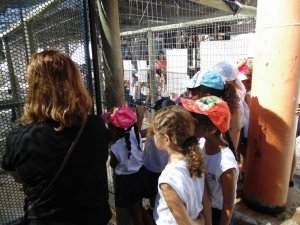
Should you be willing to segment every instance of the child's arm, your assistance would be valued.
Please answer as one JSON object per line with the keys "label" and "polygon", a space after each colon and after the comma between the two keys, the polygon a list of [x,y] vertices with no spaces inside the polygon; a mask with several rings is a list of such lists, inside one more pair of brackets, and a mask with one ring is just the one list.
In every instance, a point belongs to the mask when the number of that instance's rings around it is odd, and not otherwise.
{"label": "child's arm", "polygon": [[242,58],[242,60],[241,58],[237,64],[237,68],[240,68],[247,64],[247,59],[246,58]]}
{"label": "child's arm", "polygon": [[110,154],[110,165],[114,170],[119,163],[118,159],[116,157],[113,153],[112,151]]}
{"label": "child's arm", "polygon": [[220,221],[220,225],[229,225],[233,214],[235,200],[236,184],[236,171],[233,167],[223,173],[220,178],[221,178],[222,191],[223,197],[223,205],[221,217]]}
{"label": "child's arm", "polygon": [[249,108],[250,108],[251,99],[251,95],[246,93],[245,96],[245,101]]}
{"label": "child's arm", "polygon": [[142,131],[142,125],[144,117],[144,110],[143,106],[137,106],[136,110],[137,116],[137,126],[142,138],[145,138],[147,135],[147,130],[149,129],[143,129]]}
{"label": "child's arm", "polygon": [[240,137],[241,123],[241,112],[239,108],[238,107],[234,113],[232,113],[230,124],[230,132],[235,149],[237,149]]}
{"label": "child's arm", "polygon": [[202,202],[203,208],[202,213],[205,219],[205,225],[210,225],[212,224],[211,217],[212,219],[211,211],[210,194],[206,184],[204,186],[204,192]]}
{"label": "child's arm", "polygon": [[163,194],[168,206],[176,221],[178,225],[203,225],[205,224],[203,216],[201,219],[195,220],[193,221],[189,216],[185,207],[180,198],[176,192],[170,185],[164,183],[160,185],[160,189],[162,190]]}

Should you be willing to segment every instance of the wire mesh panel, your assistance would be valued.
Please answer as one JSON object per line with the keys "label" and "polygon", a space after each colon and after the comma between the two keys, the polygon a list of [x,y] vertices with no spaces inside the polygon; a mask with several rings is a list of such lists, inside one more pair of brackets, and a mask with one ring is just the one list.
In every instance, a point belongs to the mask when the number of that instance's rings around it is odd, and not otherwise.
{"label": "wire mesh panel", "polygon": [[[38,0],[18,1],[2,0],[0,4],[0,98],[0,163],[5,150],[5,139],[8,132],[16,125],[15,120],[22,114],[23,106],[28,87],[26,83],[26,69],[31,56],[35,52],[41,51],[46,48],[55,48],[65,51],[78,65],[82,73],[82,77],[90,93],[93,94],[90,61],[88,50],[88,43],[89,39],[88,34],[86,11],[86,1],[82,0]],[[4,224],[17,218],[23,215],[23,200],[24,198],[21,185],[16,184],[12,178],[7,172],[0,170],[0,224]]]}
{"label": "wire mesh panel", "polygon": [[124,73],[124,80],[126,100],[131,106],[141,105],[149,106],[152,98],[152,105],[156,99],[167,97],[176,100],[181,96],[186,94],[187,81],[198,71],[204,71],[213,67],[217,62],[226,60],[230,62],[235,63],[242,58],[247,58],[250,63],[253,59],[254,47],[255,17],[237,15],[217,9],[202,5],[189,0],[168,0],[164,1],[154,0],[147,1],[139,0],[119,0],[120,16],[121,38]]}

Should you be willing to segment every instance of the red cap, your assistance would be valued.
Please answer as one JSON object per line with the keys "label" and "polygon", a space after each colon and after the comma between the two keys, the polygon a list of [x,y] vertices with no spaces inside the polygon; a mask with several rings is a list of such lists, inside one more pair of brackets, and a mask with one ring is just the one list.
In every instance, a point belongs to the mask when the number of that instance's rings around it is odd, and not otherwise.
{"label": "red cap", "polygon": [[221,133],[224,133],[228,131],[230,126],[230,122],[231,116],[229,108],[226,102],[219,98],[215,96],[207,96],[195,101],[183,98],[181,98],[181,101],[184,107],[185,108],[191,112],[197,113],[200,114],[207,115],[214,125],[218,128]]}

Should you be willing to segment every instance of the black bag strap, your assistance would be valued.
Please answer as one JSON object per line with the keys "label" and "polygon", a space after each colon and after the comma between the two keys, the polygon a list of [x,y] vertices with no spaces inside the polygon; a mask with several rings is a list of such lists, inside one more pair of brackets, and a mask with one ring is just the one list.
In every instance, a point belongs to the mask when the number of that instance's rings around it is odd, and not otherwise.
{"label": "black bag strap", "polygon": [[69,149],[62,163],[57,171],[53,177],[50,182],[37,199],[28,205],[27,210],[31,210],[47,193],[53,185],[63,170],[67,163],[82,133],[86,123],[86,120],[84,120],[78,132]]}

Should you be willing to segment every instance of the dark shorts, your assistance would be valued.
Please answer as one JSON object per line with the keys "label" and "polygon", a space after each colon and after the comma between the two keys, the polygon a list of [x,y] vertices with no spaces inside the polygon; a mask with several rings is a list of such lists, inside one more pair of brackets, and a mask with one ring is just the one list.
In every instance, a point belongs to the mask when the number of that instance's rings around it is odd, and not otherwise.
{"label": "dark shorts", "polygon": [[158,180],[161,173],[156,173],[149,170],[145,168],[146,172],[147,181],[145,181],[148,187],[146,191],[147,191],[145,197],[148,198],[155,198],[158,192]]}
{"label": "dark shorts", "polygon": [[248,138],[244,137],[243,133],[244,135],[244,126],[241,130],[240,134],[240,138],[239,142],[238,149],[237,149],[240,154],[245,158],[246,158],[247,148],[247,139]]}
{"label": "dark shorts", "polygon": [[[212,225],[219,225],[220,223],[220,222],[222,211],[216,208],[212,208]],[[230,225],[234,225],[234,221],[232,216],[230,223]]]}
{"label": "dark shorts", "polygon": [[116,206],[120,208],[127,208],[133,205],[142,200],[143,197],[145,197],[146,190],[145,190],[147,185],[145,184],[144,180],[146,172],[145,173],[145,168],[142,166],[138,172],[133,174],[125,175],[116,175]]}

